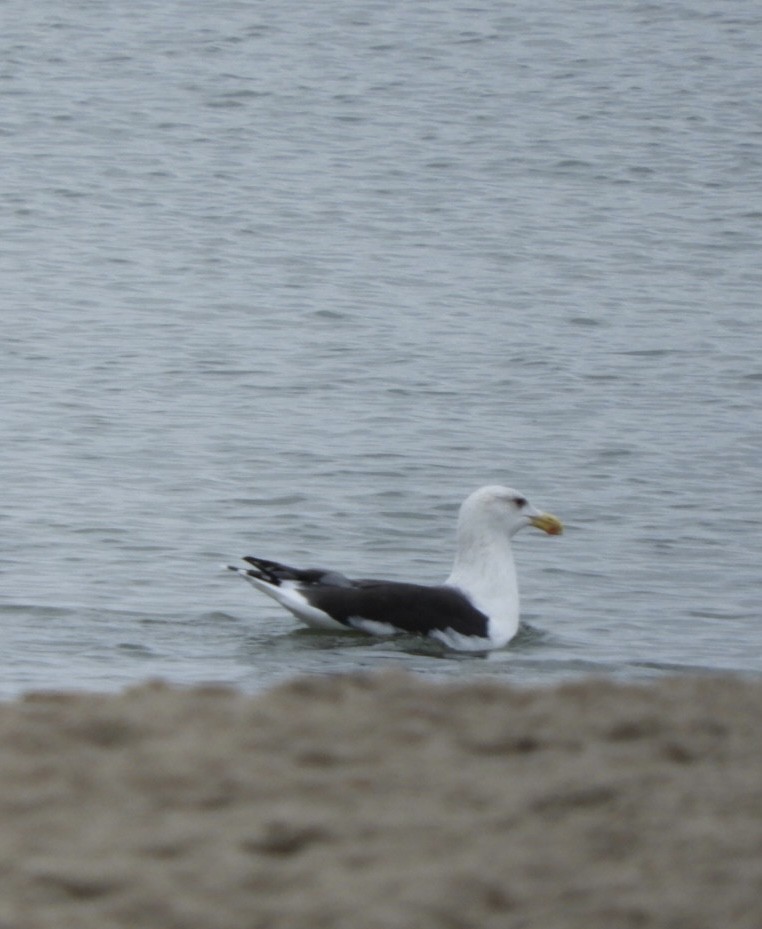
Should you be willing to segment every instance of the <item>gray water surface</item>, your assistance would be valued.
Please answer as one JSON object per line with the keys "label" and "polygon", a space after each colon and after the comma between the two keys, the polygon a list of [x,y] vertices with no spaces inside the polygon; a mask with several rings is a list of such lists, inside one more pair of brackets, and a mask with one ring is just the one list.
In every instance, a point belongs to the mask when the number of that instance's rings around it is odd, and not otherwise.
{"label": "gray water surface", "polygon": [[[762,106],[762,9],[757,2],[460,4],[302,3],[24,3],[8,0],[0,40],[0,278],[3,320],[0,371],[0,638],[0,695],[51,687],[110,690],[154,676],[185,684],[218,680],[253,691],[291,674],[406,667],[437,676],[491,674],[512,682],[553,681],[591,672],[631,679],[676,671],[762,671],[759,581],[762,426]],[[568,524],[559,540],[526,531],[515,540],[527,629],[511,647],[486,659],[446,654],[410,639],[390,641],[302,632],[277,606],[219,568],[246,553],[360,574],[436,583],[450,572],[456,507],[469,491],[492,481],[513,485]]]}

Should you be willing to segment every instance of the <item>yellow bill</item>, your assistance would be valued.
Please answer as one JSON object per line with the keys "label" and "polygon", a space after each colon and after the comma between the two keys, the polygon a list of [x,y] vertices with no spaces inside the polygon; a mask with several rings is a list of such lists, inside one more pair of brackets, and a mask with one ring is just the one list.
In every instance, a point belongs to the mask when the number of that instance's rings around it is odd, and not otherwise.
{"label": "yellow bill", "polygon": [[551,514],[547,513],[542,513],[531,518],[531,524],[537,528],[551,535],[560,535],[563,531],[563,524],[558,518]]}

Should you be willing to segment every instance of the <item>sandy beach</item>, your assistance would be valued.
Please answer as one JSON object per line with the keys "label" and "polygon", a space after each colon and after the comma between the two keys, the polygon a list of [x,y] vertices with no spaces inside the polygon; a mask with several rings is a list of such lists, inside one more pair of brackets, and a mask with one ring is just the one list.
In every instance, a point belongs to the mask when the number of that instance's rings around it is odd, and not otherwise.
{"label": "sandy beach", "polygon": [[298,680],[254,698],[216,687],[184,691],[152,683],[118,695],[34,695],[0,707],[0,884],[1,929],[329,929],[465,929],[469,927],[757,929],[762,925],[762,682],[727,678],[680,678],[631,687],[593,680],[547,689],[515,690],[493,683],[431,684],[397,672],[376,676]]}

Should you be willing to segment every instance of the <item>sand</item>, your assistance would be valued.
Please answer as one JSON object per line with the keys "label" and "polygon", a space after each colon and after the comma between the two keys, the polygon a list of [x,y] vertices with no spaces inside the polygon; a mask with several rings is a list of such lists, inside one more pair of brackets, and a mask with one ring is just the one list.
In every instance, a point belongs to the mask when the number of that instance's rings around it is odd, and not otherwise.
{"label": "sand", "polygon": [[328,679],[299,679],[257,698],[221,689],[178,690],[153,683],[118,695],[34,695],[0,708],[0,929],[329,929],[519,929],[666,927],[673,929],[762,928],[762,682],[723,678],[683,678],[630,687],[592,680],[548,689],[514,690],[490,682],[439,686],[396,673]]}

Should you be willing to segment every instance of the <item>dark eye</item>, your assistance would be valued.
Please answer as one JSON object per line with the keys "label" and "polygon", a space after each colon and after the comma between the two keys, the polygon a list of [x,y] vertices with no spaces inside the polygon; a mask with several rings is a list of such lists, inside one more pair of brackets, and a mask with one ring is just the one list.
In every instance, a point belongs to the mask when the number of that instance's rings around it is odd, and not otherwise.
{"label": "dark eye", "polygon": [[513,497],[513,501],[517,507],[521,508],[527,505],[528,501],[524,497],[520,496]]}

